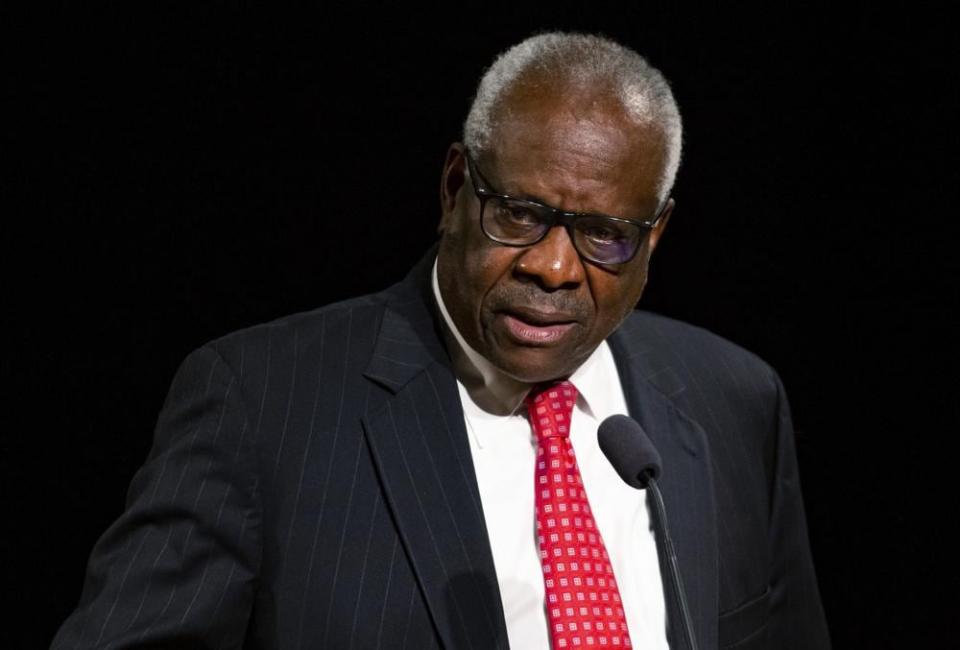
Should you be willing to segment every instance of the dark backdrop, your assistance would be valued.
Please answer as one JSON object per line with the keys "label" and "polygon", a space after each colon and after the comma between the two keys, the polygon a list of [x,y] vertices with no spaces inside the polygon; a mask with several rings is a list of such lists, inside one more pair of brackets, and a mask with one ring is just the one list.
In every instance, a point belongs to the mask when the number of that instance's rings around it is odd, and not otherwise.
{"label": "dark backdrop", "polygon": [[386,286],[401,276],[434,239],[440,169],[447,143],[456,139],[477,77],[494,54],[539,28],[601,31],[639,49],[671,79],[687,126],[685,156],[676,190],[677,209],[654,262],[645,307],[705,326],[762,355],[780,371],[792,398],[812,542],[825,606],[837,648],[948,648],[957,608],[957,560],[950,543],[958,519],[950,449],[957,433],[955,204],[957,196],[957,75],[947,16],[870,8],[842,10],[688,11],[662,3],[603,9],[594,3],[529,10],[494,8],[425,15],[411,8],[270,12],[226,6],[165,8],[89,1],[81,7],[25,16],[5,12],[3,118],[4,270],[4,406],[2,410],[3,590],[19,604],[1,632],[5,647],[43,647],[78,599],[86,557],[97,537],[122,509],[126,485],[149,449],[152,426],[175,368],[188,351],[231,330]]}

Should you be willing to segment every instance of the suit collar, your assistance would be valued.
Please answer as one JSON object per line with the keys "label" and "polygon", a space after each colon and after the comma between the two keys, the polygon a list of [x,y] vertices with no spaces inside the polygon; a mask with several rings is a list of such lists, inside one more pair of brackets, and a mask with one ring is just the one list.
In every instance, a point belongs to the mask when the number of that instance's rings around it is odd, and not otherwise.
{"label": "suit collar", "polygon": [[431,266],[438,248],[434,245],[408,274],[406,278],[386,291],[388,298],[372,356],[364,373],[367,378],[395,393],[399,392],[407,383],[432,364],[449,365],[449,357],[442,341],[442,336],[429,281]]}

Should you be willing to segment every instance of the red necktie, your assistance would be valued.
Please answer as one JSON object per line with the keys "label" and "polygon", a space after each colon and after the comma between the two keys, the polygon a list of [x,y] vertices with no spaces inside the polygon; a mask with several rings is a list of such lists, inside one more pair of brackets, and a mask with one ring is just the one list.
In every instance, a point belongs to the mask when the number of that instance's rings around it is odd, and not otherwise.
{"label": "red necktie", "polygon": [[536,526],[545,585],[546,607],[553,648],[631,648],[625,616],[611,565],[600,534],[596,527],[569,437],[569,426],[578,391],[568,380],[531,391],[526,400],[530,420],[537,439],[537,457],[535,479]]}

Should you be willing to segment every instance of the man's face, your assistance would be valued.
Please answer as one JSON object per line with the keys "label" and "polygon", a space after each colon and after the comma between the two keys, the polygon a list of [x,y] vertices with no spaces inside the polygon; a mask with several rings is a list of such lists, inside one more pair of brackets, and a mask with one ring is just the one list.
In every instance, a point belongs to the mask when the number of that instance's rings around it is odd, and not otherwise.
{"label": "man's face", "polygon": [[[455,324],[470,346],[507,374],[523,382],[545,382],[570,375],[624,319],[638,302],[646,281],[649,257],[665,226],[672,203],[631,262],[606,267],[581,259],[563,226],[553,227],[542,241],[526,247],[508,247],[489,240],[480,228],[480,205],[467,174],[463,146],[455,143],[449,150],[442,180],[441,196],[443,210],[438,265],[441,295]],[[547,204],[568,211],[637,219],[650,219],[659,207],[657,189],[665,158],[662,136],[654,129],[637,129],[616,106],[539,97],[534,93],[519,93],[508,99],[509,116],[499,124],[489,155],[475,161],[492,191]]]}

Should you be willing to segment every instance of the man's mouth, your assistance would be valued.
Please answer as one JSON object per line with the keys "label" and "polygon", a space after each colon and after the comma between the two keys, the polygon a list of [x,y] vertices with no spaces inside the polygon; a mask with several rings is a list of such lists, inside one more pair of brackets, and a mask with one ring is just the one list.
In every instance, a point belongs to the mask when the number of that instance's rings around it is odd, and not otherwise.
{"label": "man's mouth", "polygon": [[498,313],[496,317],[503,325],[510,339],[519,344],[530,346],[547,346],[555,343],[565,336],[573,327],[576,323],[576,319],[568,314],[522,307],[506,310]]}

